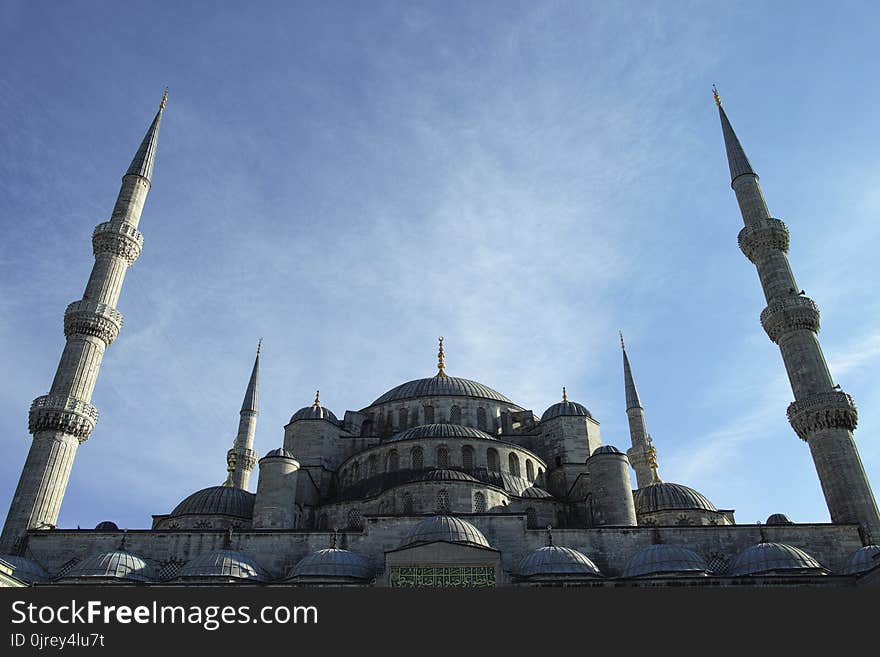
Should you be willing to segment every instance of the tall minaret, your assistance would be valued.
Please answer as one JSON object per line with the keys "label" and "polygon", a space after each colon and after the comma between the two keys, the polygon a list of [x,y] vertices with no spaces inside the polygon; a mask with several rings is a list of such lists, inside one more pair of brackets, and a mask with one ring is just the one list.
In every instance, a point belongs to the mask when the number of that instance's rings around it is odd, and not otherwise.
{"label": "tall minaret", "polygon": [[738,235],[739,245],[746,257],[756,266],[767,304],[760,317],[761,324],[771,340],[779,346],[795,399],[787,409],[788,420],[798,436],[809,445],[830,514],[833,522],[860,524],[865,539],[880,540],[880,514],[852,436],[857,424],[857,412],[851,397],[834,384],[817,338],[819,327],[819,310],[813,301],[805,296],[795,280],[786,255],[789,244],[789,231],[783,222],[770,216],[755,173],[728,119],[717,91],[713,89],[724,136],[732,183],[745,225]]}
{"label": "tall minaret", "polygon": [[651,439],[647,431],[644,411],[634,381],[623,338],[621,333],[620,338],[623,357],[624,380],[626,397],[626,412],[628,417],[632,447],[627,452],[627,456],[636,473],[638,487],[643,488],[655,481],[655,473],[652,469],[651,444]]}
{"label": "tall minaret", "polygon": [[154,119],[122,180],[121,188],[110,220],[97,226],[91,236],[95,262],[82,299],[67,306],[64,317],[65,347],[49,393],[34,400],[29,411],[29,430],[33,439],[0,539],[0,552],[15,552],[21,549],[23,537],[29,529],[55,527],[78,445],[90,436],[98,417],[98,411],[90,402],[105,349],[117,337],[124,319],[116,307],[126,271],[140,255],[144,239],[137,228],[148,191],[153,170],[160,124],[167,99],[167,89]]}
{"label": "tall minaret", "polygon": [[229,485],[247,490],[250,475],[256,463],[256,455],[253,446],[259,402],[259,387],[258,383],[261,346],[262,339],[258,343],[257,351],[252,371],[241,408],[239,427],[234,445],[227,455],[228,461],[235,464],[229,481]]}

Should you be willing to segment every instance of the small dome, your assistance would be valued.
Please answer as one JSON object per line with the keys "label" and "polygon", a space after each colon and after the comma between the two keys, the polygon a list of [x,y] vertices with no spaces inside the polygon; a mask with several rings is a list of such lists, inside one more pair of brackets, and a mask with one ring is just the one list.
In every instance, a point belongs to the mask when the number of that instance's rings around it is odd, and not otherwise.
{"label": "small dome", "polygon": [[497,440],[496,438],[485,432],[475,428],[454,424],[427,424],[411,428],[400,432],[394,435],[390,440],[395,441],[423,438],[465,438],[474,439]]}
{"label": "small dome", "polygon": [[338,425],[338,419],[330,410],[325,407],[318,405],[313,405],[307,407],[301,408],[292,415],[290,422],[294,422],[300,420],[325,420]]}
{"label": "small dome", "polygon": [[[852,554],[848,562],[846,570],[846,574],[859,574],[880,566],[880,546],[876,545],[868,545],[858,550]],[[5,556],[1,558],[9,559]]]}
{"label": "small dome", "polygon": [[5,554],[0,554],[0,559],[14,567],[13,576],[18,579],[29,583],[46,581],[49,577],[45,570],[33,560],[21,556]]}
{"label": "small dome", "polygon": [[290,452],[283,448],[277,448],[268,452],[263,458],[269,458],[280,457],[294,459],[294,455]]}
{"label": "small dome", "polygon": [[779,543],[759,543],[744,550],[736,556],[729,570],[729,575],[734,576],[784,573],[825,574],[826,570],[817,560],[799,548],[790,545]]}
{"label": "small dome", "polygon": [[640,514],[663,510],[698,510],[717,511],[716,507],[706,498],[695,490],[683,485],[672,483],[661,482],[648,485],[635,491],[634,498],[636,512]]}
{"label": "small dome", "polygon": [[704,559],[691,550],[677,545],[662,544],[649,546],[640,550],[630,558],[624,571],[623,577],[637,577],[657,575],[693,575],[698,576],[707,574],[709,568]]}
{"label": "small dome", "polygon": [[592,455],[603,454],[609,454],[607,453],[616,454],[624,454],[619,449],[614,446],[610,445],[602,445],[597,448],[593,451]]}
{"label": "small dome", "polygon": [[565,416],[581,416],[591,418],[593,417],[586,407],[579,403],[566,400],[552,405],[545,411],[541,417],[542,422],[553,418]]}
{"label": "small dome", "polygon": [[288,570],[287,577],[323,577],[353,578],[365,580],[373,578],[373,570],[368,561],[364,556],[347,550],[334,548],[326,548],[318,551],[305,557],[294,566]]}
{"label": "small dome", "polygon": [[226,515],[243,518],[252,518],[255,495],[245,490],[232,486],[214,486],[193,493],[176,506],[169,516],[174,517],[188,515]]}
{"label": "small dome", "polygon": [[155,579],[152,570],[144,560],[138,556],[122,550],[116,550],[87,557],[64,574],[64,579],[71,578],[113,578],[130,581],[146,582]]}
{"label": "small dome", "polygon": [[468,522],[451,516],[437,515],[424,520],[414,527],[399,547],[404,547],[420,543],[443,542],[467,544],[482,547],[491,547],[484,535],[474,526]]}
{"label": "small dome", "polygon": [[535,486],[532,486],[525,489],[521,492],[519,496],[523,498],[528,498],[539,499],[550,498],[554,497],[550,493],[543,489]]}
{"label": "small dome", "polygon": [[119,527],[114,522],[110,521],[103,521],[98,523],[95,527],[95,531],[119,531]]}
{"label": "small dome", "polygon": [[572,548],[557,546],[548,546],[536,550],[525,557],[520,563],[518,571],[521,576],[525,577],[549,575],[576,575],[594,577],[600,577],[601,573],[595,565],[586,555]]}
{"label": "small dome", "polygon": [[790,525],[795,524],[784,514],[780,513],[776,513],[769,516],[766,521],[766,525]]}
{"label": "small dome", "polygon": [[450,469],[434,469],[426,472],[414,481],[458,481],[480,483],[477,479],[467,473]]}
{"label": "small dome", "polygon": [[200,555],[189,561],[181,571],[179,577],[206,578],[231,578],[244,580],[263,581],[268,580],[268,575],[254,559],[240,552],[228,549],[220,549]]}
{"label": "small dome", "polygon": [[375,400],[370,406],[374,406],[400,400],[421,397],[454,396],[460,396],[487,399],[513,405],[512,401],[491,388],[477,382],[457,377],[445,376],[436,376],[428,378],[415,380],[404,383],[390,390]]}

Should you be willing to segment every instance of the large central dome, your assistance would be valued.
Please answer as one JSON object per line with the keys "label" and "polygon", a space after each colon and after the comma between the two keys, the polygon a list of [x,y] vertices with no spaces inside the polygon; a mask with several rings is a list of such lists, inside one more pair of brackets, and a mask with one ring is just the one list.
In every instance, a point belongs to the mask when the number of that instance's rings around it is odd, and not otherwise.
{"label": "large central dome", "polygon": [[512,401],[498,392],[478,382],[462,378],[444,375],[410,381],[393,388],[375,400],[371,406],[412,398],[438,396],[458,396],[482,398],[514,405]]}

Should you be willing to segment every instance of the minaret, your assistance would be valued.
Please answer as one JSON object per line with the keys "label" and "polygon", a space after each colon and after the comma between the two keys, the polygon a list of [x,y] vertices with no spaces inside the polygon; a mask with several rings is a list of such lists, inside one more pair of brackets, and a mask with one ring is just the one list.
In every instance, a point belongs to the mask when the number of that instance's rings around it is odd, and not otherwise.
{"label": "minaret", "polygon": [[247,489],[250,475],[256,463],[256,454],[253,450],[253,446],[259,402],[259,387],[258,383],[261,346],[262,338],[258,343],[257,351],[253,367],[240,412],[240,419],[238,431],[233,447],[229,452],[227,456],[228,461],[235,464],[227,483],[238,488]]}
{"label": "minaret", "polygon": [[105,349],[113,342],[122,327],[123,317],[116,307],[127,270],[140,255],[144,239],[137,228],[151,182],[160,124],[167,99],[167,89],[154,119],[122,180],[122,184],[110,220],[98,225],[93,232],[92,241],[95,262],[82,299],[67,306],[64,317],[65,347],[49,393],[34,400],[29,411],[29,430],[33,439],[0,539],[0,552],[15,552],[21,549],[27,529],[55,527],[78,445],[89,437],[97,421],[99,411],[90,403]]}
{"label": "minaret", "polygon": [[789,244],[789,232],[783,221],[770,217],[757,177],[730,123],[717,92],[713,87],[725,142],[733,188],[739,205],[745,226],[738,235],[739,246],[745,255],[756,267],[767,305],[760,315],[761,324],[771,340],[779,346],[795,400],[787,409],[788,419],[798,436],[809,445],[830,514],[833,522],[860,524],[865,538],[880,540],[880,514],[852,436],[857,424],[857,412],[852,398],[834,384],[817,338],[819,327],[819,310],[815,303],[803,293],[795,280],[786,255]]}
{"label": "minaret", "polygon": [[632,447],[626,452],[629,460],[636,473],[638,487],[642,488],[654,482],[654,473],[651,466],[651,439],[647,431],[644,412],[634,381],[623,338],[621,332],[620,337],[623,359],[623,364],[626,401],[626,413],[628,417]]}

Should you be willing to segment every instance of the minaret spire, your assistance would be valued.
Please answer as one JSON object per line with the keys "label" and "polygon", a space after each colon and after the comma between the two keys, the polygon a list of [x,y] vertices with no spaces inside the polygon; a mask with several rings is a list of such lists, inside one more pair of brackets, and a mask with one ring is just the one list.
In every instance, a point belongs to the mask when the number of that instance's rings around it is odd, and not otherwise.
{"label": "minaret spire", "polygon": [[92,243],[95,262],[81,300],[72,302],[67,308],[64,317],[65,346],[49,393],[34,400],[29,411],[29,430],[33,439],[0,539],[0,553],[20,551],[27,530],[55,527],[78,446],[90,437],[98,417],[98,410],[90,403],[106,348],[115,340],[122,326],[122,315],[116,308],[127,270],[139,256],[143,245],[143,237],[137,229],[148,191],[156,153],[159,126],[167,99],[165,94],[158,111],[122,182],[110,220],[98,225],[92,233]]}
{"label": "minaret spire", "polygon": [[227,461],[231,464],[227,484],[238,488],[247,489],[250,475],[257,461],[253,446],[257,417],[259,413],[259,372],[262,338],[259,339],[254,363],[240,412],[240,418],[238,432],[233,446],[227,454]]}
{"label": "minaret spire", "polygon": [[744,254],[756,267],[767,304],[760,317],[761,323],[771,340],[779,346],[795,399],[788,407],[788,419],[796,433],[809,445],[833,523],[859,523],[865,540],[880,540],[880,514],[852,435],[857,423],[857,413],[853,400],[834,383],[817,338],[819,327],[819,311],[815,303],[803,294],[795,280],[788,261],[789,231],[783,222],[770,216],[758,179],[749,162],[715,91],[731,174],[731,185],[738,201],[745,226],[738,235],[739,245]]}
{"label": "minaret spire", "polygon": [[623,336],[621,331],[620,338],[623,357],[624,381],[626,404],[626,413],[628,417],[632,447],[627,452],[628,458],[636,473],[638,487],[641,488],[655,482],[654,472],[651,467],[650,455],[651,441],[647,431],[644,411],[636,388],[626,350]]}

